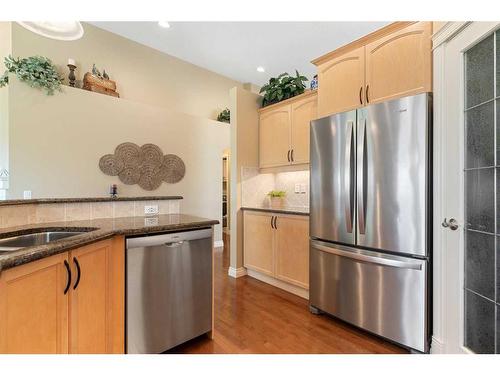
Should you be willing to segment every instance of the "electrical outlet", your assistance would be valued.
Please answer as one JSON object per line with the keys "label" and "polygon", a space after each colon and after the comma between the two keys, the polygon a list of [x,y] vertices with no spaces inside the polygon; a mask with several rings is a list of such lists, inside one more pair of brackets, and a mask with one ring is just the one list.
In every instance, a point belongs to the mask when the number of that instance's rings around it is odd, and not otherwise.
{"label": "electrical outlet", "polygon": [[144,207],[144,214],[148,215],[157,214],[159,213],[158,205],[147,205],[145,206]]}
{"label": "electrical outlet", "polygon": [[298,184],[295,184],[294,188],[294,192],[297,194],[299,194],[301,189],[301,188],[300,184],[296,183]]}
{"label": "electrical outlet", "polygon": [[159,224],[159,221],[157,217],[149,217],[144,219],[144,225],[147,226],[155,226]]}
{"label": "electrical outlet", "polygon": [[32,197],[32,192],[29,190],[25,191],[23,191],[23,198],[26,199],[31,199]]}
{"label": "electrical outlet", "polygon": [[305,184],[301,184],[300,186],[300,190],[301,194],[305,194],[306,193],[307,185]]}

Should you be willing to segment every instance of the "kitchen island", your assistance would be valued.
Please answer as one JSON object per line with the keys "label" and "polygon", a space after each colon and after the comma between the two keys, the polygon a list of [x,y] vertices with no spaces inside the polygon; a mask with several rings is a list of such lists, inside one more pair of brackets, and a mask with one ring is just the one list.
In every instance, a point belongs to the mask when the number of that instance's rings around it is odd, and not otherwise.
{"label": "kitchen island", "polygon": [[219,221],[179,214],[146,217],[125,217],[121,218],[58,222],[11,227],[0,230],[0,239],[45,231],[59,232],[64,231],[80,231],[84,233],[40,245],[32,246],[12,251],[0,251],[0,349],[0,353],[125,353],[125,242],[128,237],[180,232],[204,228],[212,230]]}

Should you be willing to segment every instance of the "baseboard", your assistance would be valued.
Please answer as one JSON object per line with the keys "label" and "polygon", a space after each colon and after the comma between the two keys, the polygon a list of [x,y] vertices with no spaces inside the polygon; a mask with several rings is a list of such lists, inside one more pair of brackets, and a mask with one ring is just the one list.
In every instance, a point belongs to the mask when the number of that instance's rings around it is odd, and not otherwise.
{"label": "baseboard", "polygon": [[228,272],[228,274],[230,277],[237,278],[247,275],[247,271],[244,267],[236,268],[229,267]]}
{"label": "baseboard", "polygon": [[431,347],[431,351],[430,349],[431,354],[445,354],[444,345],[442,342],[433,336],[432,338]]}
{"label": "baseboard", "polygon": [[270,276],[266,275],[254,270],[247,269],[247,274],[252,277],[256,279],[264,282],[286,291],[290,293],[294,294],[307,300],[309,300],[309,291],[300,287],[296,286],[274,278]]}
{"label": "baseboard", "polygon": [[224,247],[224,243],[223,240],[216,240],[218,241],[214,241],[214,246],[215,248]]}

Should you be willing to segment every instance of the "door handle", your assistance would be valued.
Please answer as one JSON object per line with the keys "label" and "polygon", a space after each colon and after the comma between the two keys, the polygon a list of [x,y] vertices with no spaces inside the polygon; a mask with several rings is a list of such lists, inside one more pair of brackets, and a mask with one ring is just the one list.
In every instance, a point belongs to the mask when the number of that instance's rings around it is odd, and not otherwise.
{"label": "door handle", "polygon": [[185,242],[183,241],[178,241],[174,242],[168,242],[164,244],[166,247],[170,247],[170,248],[179,246],[183,244]]}
{"label": "door handle", "polygon": [[271,216],[271,219],[270,224],[272,229],[275,229],[273,224],[274,216]]}
{"label": "door handle", "polygon": [[357,187],[358,187],[357,192],[358,212],[359,234],[365,234],[366,230],[365,216],[366,210],[365,193],[366,189],[365,166],[366,152],[365,148],[366,140],[366,117],[363,121],[362,129],[360,132],[360,142],[358,146],[359,155],[357,167],[357,178],[358,182]]}
{"label": "door handle", "polygon": [[351,177],[352,171],[351,166],[352,152],[353,130],[353,121],[347,121],[348,132],[346,142],[343,179],[344,177],[344,196],[346,228],[348,233],[352,233],[352,194]]}
{"label": "door handle", "polygon": [[389,258],[381,256],[373,256],[365,254],[358,252],[343,250],[331,247],[322,245],[316,241],[312,241],[312,247],[321,251],[347,258],[357,261],[365,263],[374,264],[391,267],[408,269],[421,270],[423,265],[420,263],[408,261],[403,261]]}
{"label": "door handle", "polygon": [[294,149],[292,149],[291,152],[290,156],[291,154],[291,162],[294,162],[294,158],[293,153],[294,153]]}
{"label": "door handle", "polygon": [[444,218],[443,222],[441,223],[442,227],[447,228],[448,228],[454,231],[458,229],[459,228],[459,224],[458,223],[454,218],[451,218],[448,222],[447,218]]}
{"label": "door handle", "polygon": [[287,156],[288,162],[292,161],[290,159],[290,150],[288,150]]}
{"label": "door handle", "polygon": [[274,219],[274,229],[278,229],[277,226],[277,216],[275,216]]}
{"label": "door handle", "polygon": [[360,104],[363,104],[363,100],[362,95],[363,86],[361,86],[359,92],[359,96]]}
{"label": "door handle", "polygon": [[67,273],[67,282],[66,286],[64,290],[64,294],[68,294],[67,293],[70,287],[71,283],[71,272],[69,264],[66,259],[65,261],[64,259],[64,265],[66,269]]}
{"label": "door handle", "polygon": [[368,86],[367,84],[365,93],[366,95],[366,102],[368,105],[369,101],[369,84]]}
{"label": "door handle", "polygon": [[75,290],[79,284],[81,275],[81,269],[78,261],[76,257],[73,257],[73,261],[76,267],[77,271],[77,277],[75,283],[73,287],[73,290]]}

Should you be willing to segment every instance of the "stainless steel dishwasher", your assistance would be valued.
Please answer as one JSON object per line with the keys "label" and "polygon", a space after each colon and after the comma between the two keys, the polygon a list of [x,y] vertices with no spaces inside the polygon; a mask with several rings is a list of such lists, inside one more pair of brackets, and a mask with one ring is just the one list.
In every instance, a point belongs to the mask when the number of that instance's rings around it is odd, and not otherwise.
{"label": "stainless steel dishwasher", "polygon": [[126,341],[127,353],[160,353],[180,344],[210,331],[212,326],[212,229],[204,229],[132,238],[126,238]]}

